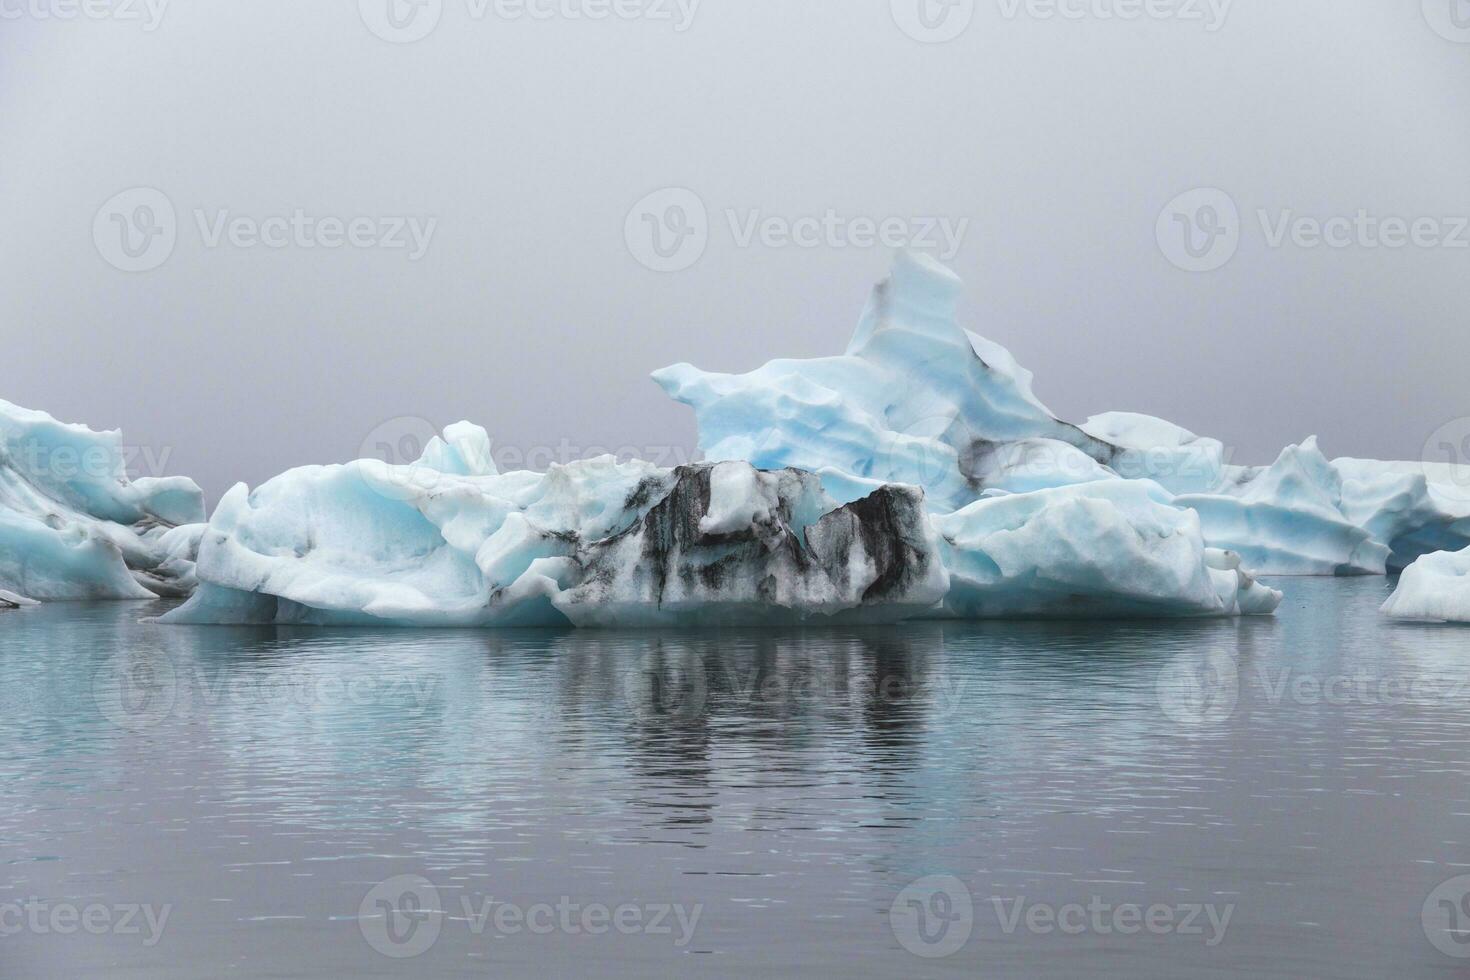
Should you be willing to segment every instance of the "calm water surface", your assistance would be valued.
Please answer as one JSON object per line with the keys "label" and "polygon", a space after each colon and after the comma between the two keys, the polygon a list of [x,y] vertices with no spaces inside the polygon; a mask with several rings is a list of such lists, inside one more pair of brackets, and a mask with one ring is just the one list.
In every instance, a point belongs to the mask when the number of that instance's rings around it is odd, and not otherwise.
{"label": "calm water surface", "polygon": [[1470,950],[1470,899],[1470,804],[1470,629],[1392,625],[1377,618],[1387,581],[1286,580],[1287,600],[1276,620],[1201,623],[927,624],[871,630],[684,633],[451,633],[168,627],[139,622],[167,604],[61,604],[0,615],[0,977],[574,976],[1423,977],[1467,975]]}

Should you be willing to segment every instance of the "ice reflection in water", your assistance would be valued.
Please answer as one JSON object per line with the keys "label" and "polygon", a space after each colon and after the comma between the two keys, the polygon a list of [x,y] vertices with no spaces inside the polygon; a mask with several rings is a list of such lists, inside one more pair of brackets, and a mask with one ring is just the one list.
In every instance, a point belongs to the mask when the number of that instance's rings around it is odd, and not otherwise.
{"label": "ice reflection in water", "polygon": [[[1420,908],[1435,885],[1470,870],[1465,752],[1470,709],[1470,632],[1392,625],[1376,618],[1386,582],[1285,579],[1288,600],[1277,620],[1192,623],[917,624],[894,629],[691,633],[413,633],[262,628],[166,628],[136,621],[158,608],[129,605],[56,606],[0,615],[0,691],[9,734],[0,745],[0,908],[33,897],[49,902],[171,905],[171,919],[155,947],[130,936],[21,932],[0,938],[5,975],[400,975],[404,964],[376,953],[359,928],[359,905],[372,887],[396,875],[424,875],[443,903],[437,940],[411,967],[425,975],[690,974],[829,974],[831,956],[851,975],[1174,976],[1233,969],[1269,976],[1446,975],[1459,966],[1426,939]],[[692,943],[680,948],[669,935],[475,932],[473,914],[487,899],[524,906],[566,898],[585,904],[676,904],[703,909]],[[1215,948],[1193,935],[1007,930],[995,902],[1061,905],[1097,902],[1232,905],[1229,931]],[[933,874],[955,875],[974,897],[973,936],[948,959],[923,959],[904,949],[888,911],[906,885]]]}

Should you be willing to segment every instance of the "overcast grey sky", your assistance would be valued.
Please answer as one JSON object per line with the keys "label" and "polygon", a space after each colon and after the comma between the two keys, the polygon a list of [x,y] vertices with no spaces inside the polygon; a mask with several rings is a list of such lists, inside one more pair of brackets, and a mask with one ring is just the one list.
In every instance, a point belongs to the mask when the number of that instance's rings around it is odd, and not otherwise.
{"label": "overcast grey sky", "polygon": [[[1417,457],[1434,429],[1470,412],[1470,247],[1470,144],[1470,4],[1462,0],[1059,0],[738,0],[420,0],[330,0],[97,0],[72,20],[76,0],[0,0],[0,398],[124,433],[217,494],[237,479],[257,483],[294,464],[349,460],[387,419],[477,420],[505,447],[692,447],[693,419],[646,378],[650,370],[685,359],[707,369],[747,370],[772,357],[839,353],[891,253],[877,238],[924,232],[931,218],[964,233],[950,263],[968,283],[965,325],[1010,347],[1036,374],[1039,397],[1073,421],[1109,409],[1149,412],[1225,440],[1241,462],[1269,461],[1282,445],[1318,432],[1330,454]],[[1331,246],[1281,220],[1304,216],[1326,223]]]}

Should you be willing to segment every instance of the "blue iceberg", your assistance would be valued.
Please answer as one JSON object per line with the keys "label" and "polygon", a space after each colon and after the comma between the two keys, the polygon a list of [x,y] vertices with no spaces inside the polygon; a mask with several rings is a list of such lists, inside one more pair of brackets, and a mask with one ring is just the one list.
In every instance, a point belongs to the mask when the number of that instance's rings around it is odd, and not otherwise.
{"label": "blue iceberg", "polygon": [[844,353],[826,358],[775,360],[745,375],[710,373],[682,363],[653,374],[666,393],[695,410],[704,462],[674,469],[605,457],[529,472],[498,473],[488,432],[467,422],[448,427],[408,466],[369,460],[291,470],[257,488],[234,486],[204,524],[199,488],[184,479],[127,481],[116,458],[93,479],[63,480],[18,463],[17,446],[81,443],[116,455],[117,433],[97,433],[0,403],[0,588],[34,599],[191,595],[165,622],[465,627],[877,623],[929,618],[1267,615],[1282,597],[1256,579],[1261,574],[1384,574],[1435,552],[1470,547],[1470,475],[1452,467],[1327,458],[1312,438],[1286,449],[1270,467],[1233,466],[1221,443],[1154,417],[1112,411],[1075,426],[1056,417],[1035,395],[1031,376],[1005,348],[958,325],[959,278],[935,261],[905,252],[875,290]]}
{"label": "blue iceberg", "polygon": [[20,600],[135,599],[188,595],[193,589],[192,548],[205,518],[203,495],[196,483],[184,477],[128,479],[119,431],[96,432],[83,425],[60,423],[49,415],[0,401],[0,591],[9,594],[7,605],[21,605]]}

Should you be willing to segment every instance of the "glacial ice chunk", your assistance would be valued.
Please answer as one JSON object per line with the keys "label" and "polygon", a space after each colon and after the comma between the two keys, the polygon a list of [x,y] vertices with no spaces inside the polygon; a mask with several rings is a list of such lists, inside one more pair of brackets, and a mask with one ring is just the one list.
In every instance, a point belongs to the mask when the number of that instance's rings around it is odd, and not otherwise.
{"label": "glacial ice chunk", "polygon": [[823,620],[892,621],[938,605],[948,581],[917,490],[891,487],[843,507],[825,496],[817,477],[793,471],[759,472],[743,462],[669,469],[602,458],[553,467],[549,473],[450,473],[370,462],[293,470],[253,492],[239,485],[223,498],[198,546],[200,589],[191,601],[163,618],[165,622],[280,622],[422,626],[662,625]]}
{"label": "glacial ice chunk", "polygon": [[[880,621],[934,615],[1236,615],[1271,611],[1280,595],[1254,582],[1258,574],[1383,574],[1428,553],[1470,547],[1470,468],[1326,458],[1313,439],[1287,448],[1271,466],[1235,466],[1224,444],[1150,416],[1111,411],[1076,427],[1057,418],[1035,395],[1032,376],[1005,348],[958,326],[959,277],[930,258],[901,252],[889,279],[876,287],[843,355],[778,361],[737,376],[679,364],[654,373],[662,388],[695,411],[707,464],[673,470],[603,458],[532,473],[498,473],[488,432],[467,422],[449,427],[408,467],[373,461],[293,470],[252,491],[241,484],[226,494],[206,527],[199,488],[185,478],[127,480],[116,433],[98,433],[0,402],[0,588],[39,598],[194,596],[169,621],[363,623],[448,626],[843,620]],[[91,458],[79,473],[52,464],[60,457]]]}
{"label": "glacial ice chunk", "polygon": [[[712,461],[745,460],[762,469],[796,468],[823,474],[835,488],[846,478],[923,487],[931,511],[949,512],[976,500],[988,476],[1027,484],[1087,481],[1099,477],[1097,461],[1111,455],[1111,447],[1058,419],[1033,395],[1031,375],[1003,347],[961,329],[954,318],[961,285],[954,273],[924,255],[899,253],[890,279],[877,287],[843,356],[805,360],[775,360],[745,375],[716,374],[681,363],[653,374],[668,394],[696,410],[701,450]],[[1054,462],[1060,478],[1039,472],[1047,454],[1006,455],[1006,447],[1041,439],[1068,447]],[[1018,476],[1014,464],[1023,457],[1029,468]]]}
{"label": "glacial ice chunk", "polygon": [[12,610],[24,607],[38,605],[37,601],[6,590],[0,589],[0,610]]}
{"label": "glacial ice chunk", "polygon": [[585,545],[577,554],[580,584],[555,596],[554,603],[576,626],[598,626],[831,622],[893,622],[931,611],[946,594],[949,578],[940,560],[937,537],[923,509],[920,490],[890,485],[854,503],[839,506],[825,496],[815,475],[793,470],[759,472],[745,462],[726,463],[680,469],[668,494],[622,535]]}
{"label": "glacial ice chunk", "polygon": [[1108,460],[1109,469],[1124,479],[1150,479],[1176,494],[1217,493],[1230,483],[1238,470],[1227,465],[1225,446],[1220,441],[1199,436],[1173,423],[1150,416],[1127,412],[1109,412],[1091,417],[1081,425],[1082,430],[1115,448]]}
{"label": "glacial ice chunk", "polygon": [[1152,479],[1178,495],[1178,502],[1200,512],[1207,539],[1214,545],[1238,549],[1255,569],[1269,574],[1381,574],[1402,569],[1423,554],[1470,546],[1470,467],[1424,462],[1391,462],[1345,458],[1326,460],[1314,439],[1287,448],[1270,468],[1230,465],[1223,444],[1150,416],[1116,412],[1093,417],[1082,428],[1120,448],[1108,465],[1122,477]]}
{"label": "glacial ice chunk", "polygon": [[1425,462],[1384,462],[1339,457],[1332,464],[1342,477],[1342,509],[1347,518],[1365,529],[1391,551],[1386,564],[1390,571],[1402,570],[1422,556],[1441,551],[1458,551],[1470,545],[1470,466]]}
{"label": "glacial ice chunk", "polygon": [[747,459],[761,467],[793,467],[817,473],[836,500],[854,500],[889,482],[922,486],[931,513],[950,514],[998,492],[1023,493],[1113,481],[1150,480],[1199,516],[1206,545],[1241,555],[1247,566],[1262,574],[1323,575],[1384,574],[1429,551],[1470,545],[1470,492],[1470,469],[1463,483],[1411,471],[1415,465],[1326,459],[1313,438],[1284,450],[1272,466],[1235,466],[1223,444],[1160,419],[1122,411],[1099,414],[1080,427],[1059,420],[1034,394],[1032,377],[1004,347],[962,329],[954,319],[960,283],[952,272],[922,255],[899,254],[890,279],[877,287],[843,356],[772,362],[744,375],[717,374],[681,364],[656,372],[654,378],[671,396],[695,409],[701,448],[711,460]]}
{"label": "glacial ice chunk", "polygon": [[1282,599],[1281,594],[1256,583],[1242,568],[1239,556],[1206,547],[1196,513],[1174,506],[1168,493],[1150,481],[1112,481],[984,499],[934,521],[945,541],[945,557],[953,578],[945,609],[962,618],[1016,617],[1227,616],[1272,613]]}
{"label": "glacial ice chunk", "polygon": [[1470,623],[1470,548],[1456,552],[1440,552],[1420,557],[1403,572],[1396,590],[1382,608],[1384,615],[1401,620]]}
{"label": "glacial ice chunk", "polygon": [[836,499],[823,475],[789,468],[763,470],[738,460],[668,469],[606,457],[556,466],[543,475],[458,465],[443,473],[430,464],[449,459],[437,442],[414,465],[396,466],[374,461],[293,470],[252,491],[241,484],[226,494],[201,536],[180,534],[172,546],[185,553],[197,547],[198,590],[190,601],[162,618],[169,623],[296,623],[326,625],[656,627],[686,625],[873,623],[962,615],[1233,615],[1270,612],[1278,598],[1203,545],[1193,512],[1171,507],[1157,485],[1113,480],[986,500],[940,521],[930,517],[921,488],[899,484],[844,484],[854,499]]}
{"label": "glacial ice chunk", "polygon": [[187,593],[191,568],[186,555],[164,539],[178,527],[204,521],[203,494],[194,482],[183,477],[128,479],[119,432],[96,432],[82,425],[60,423],[47,414],[0,401],[0,588],[37,600],[94,599],[140,599]]}
{"label": "glacial ice chunk", "polygon": [[1237,552],[1250,567],[1284,575],[1384,575],[1390,549],[1345,515],[1342,508],[1342,481],[1339,473],[1321,452],[1314,437],[1284,450],[1272,466],[1255,472],[1213,494],[1180,494],[1175,501],[1198,512],[1210,544]]}
{"label": "glacial ice chunk", "polygon": [[[718,375],[679,364],[654,375],[673,396],[695,407],[708,463],[672,470],[607,458],[557,466],[545,474],[496,472],[486,432],[465,422],[450,428],[407,468],[372,461],[293,470],[254,490],[239,486],[226,495],[197,544],[199,590],[167,622],[281,622],[439,626],[567,625],[592,626],[881,621],[934,617],[1109,615],[1229,616],[1270,613],[1281,595],[1256,583],[1237,554],[1212,545],[1198,515],[1158,481],[1122,478],[1108,463],[1132,450],[1060,421],[1034,396],[1031,375],[1002,347],[959,328],[954,319],[959,279],[930,259],[903,254],[890,281],[877,288],[844,356],[773,362],[747,375]],[[1162,423],[1117,419],[1142,444],[1158,433],[1189,443]]]}

